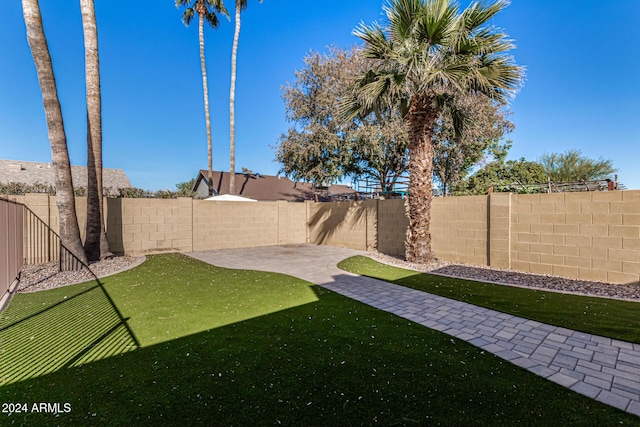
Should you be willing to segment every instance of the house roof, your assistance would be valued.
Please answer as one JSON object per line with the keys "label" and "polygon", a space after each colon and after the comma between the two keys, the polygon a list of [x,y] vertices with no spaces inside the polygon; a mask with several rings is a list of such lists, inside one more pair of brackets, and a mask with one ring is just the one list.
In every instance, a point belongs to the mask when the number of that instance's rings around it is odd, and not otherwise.
{"label": "house roof", "polygon": [[[295,201],[315,200],[317,192],[312,183],[296,182],[284,177],[256,174],[236,173],[236,194],[261,201],[274,201],[278,200]],[[229,172],[213,171],[213,186],[216,194],[229,194]],[[346,196],[356,194],[353,189],[344,185],[331,185],[327,191],[318,195],[319,200],[327,200],[332,196]],[[208,171],[200,170],[194,186],[194,191],[202,183],[207,186],[207,179]]]}
{"label": "house roof", "polygon": [[[0,160],[0,184],[19,183],[28,185],[43,184],[55,187],[55,178],[53,166],[49,163],[31,162],[16,160]],[[116,190],[124,188],[132,188],[131,183],[123,170],[119,169],[103,168],[103,187]],[[87,187],[87,168],[84,166],[71,166],[72,178],[75,187]]]}

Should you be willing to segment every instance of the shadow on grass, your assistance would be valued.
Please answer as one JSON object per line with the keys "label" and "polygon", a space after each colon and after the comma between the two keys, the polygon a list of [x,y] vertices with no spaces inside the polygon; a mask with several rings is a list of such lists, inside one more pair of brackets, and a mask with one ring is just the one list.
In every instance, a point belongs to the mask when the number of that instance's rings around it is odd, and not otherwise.
{"label": "shadow on grass", "polygon": [[33,413],[12,415],[16,421],[36,425],[274,425],[405,425],[424,424],[465,425],[514,425],[522,421],[529,425],[640,425],[640,419],[564,389],[466,343],[339,295],[314,285],[316,301],[190,335],[0,387],[0,394],[16,402],[58,402],[71,404],[71,412],[62,414]]}
{"label": "shadow on grass", "polygon": [[[3,311],[0,322],[0,386],[50,373],[63,368],[72,367],[132,350],[140,346],[136,337],[100,280],[97,279],[80,287],[68,288],[69,293],[55,303],[21,304],[17,301],[12,301],[11,310]],[[15,299],[19,300],[22,295],[16,295]]]}

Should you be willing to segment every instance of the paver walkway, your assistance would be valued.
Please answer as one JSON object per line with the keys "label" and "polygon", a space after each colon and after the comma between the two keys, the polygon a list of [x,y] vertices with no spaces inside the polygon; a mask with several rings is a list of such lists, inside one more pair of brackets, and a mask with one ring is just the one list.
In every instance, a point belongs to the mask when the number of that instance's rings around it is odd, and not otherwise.
{"label": "paver walkway", "polygon": [[291,245],[241,249],[231,249],[190,253],[193,257],[220,267],[261,270],[284,273],[303,279],[364,303],[466,341],[556,383],[601,402],[640,416],[640,345],[575,331],[526,319],[377,280],[352,274],[337,268],[337,263],[345,258],[365,252],[333,247],[308,245]]}

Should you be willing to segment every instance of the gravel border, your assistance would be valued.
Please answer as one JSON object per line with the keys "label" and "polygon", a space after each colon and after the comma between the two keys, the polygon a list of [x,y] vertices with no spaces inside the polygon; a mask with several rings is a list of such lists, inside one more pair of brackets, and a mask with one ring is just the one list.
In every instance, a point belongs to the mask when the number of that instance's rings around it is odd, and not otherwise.
{"label": "gravel border", "polygon": [[469,279],[495,284],[512,286],[570,294],[640,302],[640,284],[631,284],[625,285],[573,279],[558,276],[534,274],[472,265],[458,264],[438,260],[426,265],[409,263],[399,258],[376,252],[367,255],[371,258],[382,263],[397,267],[449,277]]}
{"label": "gravel border", "polygon": [[57,261],[51,262],[45,264],[29,265],[23,266],[20,275],[20,282],[15,293],[29,293],[61,287],[101,278],[134,268],[142,263],[147,257],[119,256],[89,264],[89,271],[85,268],[75,271],[58,272],[58,266]]}

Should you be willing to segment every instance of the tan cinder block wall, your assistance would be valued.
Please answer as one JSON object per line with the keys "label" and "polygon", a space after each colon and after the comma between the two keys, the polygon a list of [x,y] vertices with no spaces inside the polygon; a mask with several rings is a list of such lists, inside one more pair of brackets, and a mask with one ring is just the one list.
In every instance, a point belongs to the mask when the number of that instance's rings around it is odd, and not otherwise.
{"label": "tan cinder block wall", "polygon": [[566,277],[617,283],[637,283],[640,279],[640,191],[616,191],[530,195],[512,195],[512,213],[511,217],[512,225],[512,268],[521,271],[557,275]]}
{"label": "tan cinder block wall", "polygon": [[[438,258],[449,261],[482,265],[487,265],[487,196],[469,196],[460,197],[434,198],[432,202],[431,221],[431,232],[433,248]],[[397,199],[378,201],[378,250],[383,253],[398,256],[405,256],[405,242],[408,220],[406,213],[405,200]]]}
{"label": "tan cinder block wall", "polygon": [[217,202],[193,200],[193,251],[203,250],[278,245],[278,202],[258,202],[254,203],[240,202]]}
{"label": "tan cinder block wall", "polygon": [[497,268],[508,269],[512,267],[511,256],[511,193],[495,193],[488,196],[489,206],[487,214],[489,219],[488,228],[484,228],[488,231],[488,238],[485,242],[488,246],[488,260],[485,261],[487,265]]}
{"label": "tan cinder block wall", "polygon": [[307,207],[305,203],[291,203],[284,201],[277,201],[278,215],[278,245],[299,244],[307,242],[307,228],[306,223]]}
{"label": "tan cinder block wall", "polygon": [[307,239],[306,214],[307,210],[304,203],[291,203],[283,201],[273,202],[215,202],[200,200],[193,200],[193,251],[218,249],[306,243]]}
{"label": "tan cinder block wall", "polygon": [[382,200],[378,201],[378,213],[377,217],[378,231],[378,238],[377,247],[379,252],[390,255],[404,257],[405,253],[405,244],[406,234],[409,224],[408,218],[406,214],[405,200],[401,199],[391,199],[389,200]]}
{"label": "tan cinder block wall", "polygon": [[[443,260],[512,269],[521,271],[616,283],[638,283],[640,279],[640,190],[628,191],[529,195],[496,194],[485,196],[434,198],[432,206],[431,232],[436,256]],[[403,255],[407,223],[403,200],[364,201],[347,203],[289,203],[285,202],[219,203],[187,199],[105,199],[107,233],[113,252],[135,255],[174,251],[185,251],[302,243],[306,242],[365,250],[377,250],[394,255]],[[14,197],[16,201],[23,203],[54,230],[58,232],[58,214],[54,197],[38,194]],[[86,198],[77,198],[77,212],[82,234],[86,215]]]}
{"label": "tan cinder block wall", "polygon": [[[171,199],[133,199],[105,198],[105,223],[111,251],[117,254],[138,255],[171,252],[186,252],[200,250],[285,244],[307,243],[307,206],[303,203],[273,202],[243,203],[216,203],[185,198]],[[31,194],[24,196],[15,196],[15,200],[26,205],[58,234],[59,217],[55,198],[44,194]],[[86,198],[76,197],[77,216],[83,238],[86,219]]]}
{"label": "tan cinder block wall", "polygon": [[[444,260],[503,268],[509,268],[519,271],[614,283],[638,283],[640,279],[640,190],[628,191],[523,195],[509,194],[494,194],[487,196],[437,198],[433,199],[431,230],[434,250],[437,257]],[[378,204],[378,248],[381,252],[394,255],[404,255],[404,241],[407,222],[403,200],[384,200]]]}
{"label": "tan cinder block wall", "polygon": [[433,247],[437,258],[447,261],[480,265],[487,265],[487,196],[465,196],[463,197],[441,197],[432,199],[431,216],[431,232]]}
{"label": "tan cinder block wall", "polygon": [[113,253],[124,253],[130,255],[136,255],[171,252],[188,252],[193,250],[192,239],[193,226],[192,217],[192,199],[188,198],[168,199],[106,199],[107,223],[107,235]]}
{"label": "tan cinder block wall", "polygon": [[368,200],[367,201],[345,202],[306,203],[307,209],[308,239],[310,243],[364,250],[374,250],[377,243],[377,200]]}
{"label": "tan cinder block wall", "polygon": [[248,203],[244,202],[217,202],[193,200],[193,250],[203,250],[306,243],[307,236],[306,217],[306,206],[302,203],[290,203],[285,201]]}

